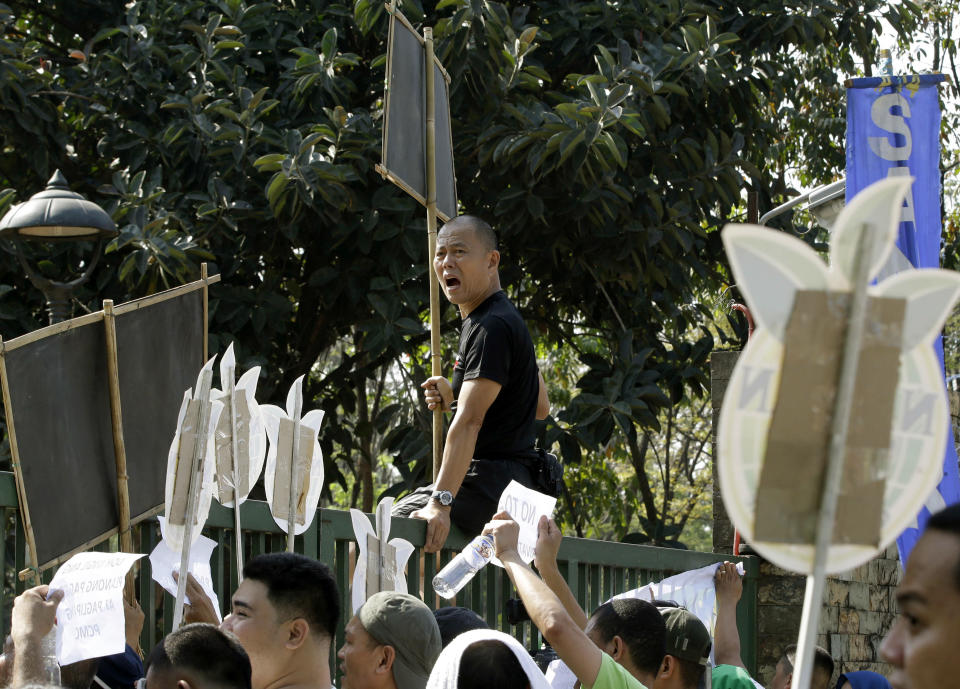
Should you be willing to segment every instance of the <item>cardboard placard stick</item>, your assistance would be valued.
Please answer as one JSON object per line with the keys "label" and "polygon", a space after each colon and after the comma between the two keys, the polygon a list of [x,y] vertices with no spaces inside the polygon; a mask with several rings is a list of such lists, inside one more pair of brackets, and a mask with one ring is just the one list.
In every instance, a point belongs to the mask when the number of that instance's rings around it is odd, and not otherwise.
{"label": "cardboard placard stick", "polygon": [[221,389],[213,391],[213,397],[224,402],[224,411],[216,428],[216,450],[217,500],[225,506],[232,506],[234,513],[234,546],[238,577],[242,579],[243,557],[242,527],[240,517],[240,506],[247,498],[262,470],[266,448],[266,441],[261,414],[255,399],[256,386],[261,367],[254,367],[245,373],[235,382],[236,361],[232,342],[221,358],[220,365]]}
{"label": "cardboard placard stick", "polygon": [[[108,380],[117,481],[117,500],[120,552],[134,553],[130,523],[130,510],[126,454],[123,433],[117,351],[116,326],[112,299],[103,300],[104,323],[106,340]],[[127,570],[124,591],[124,599],[131,605],[136,602],[134,586],[135,568]]]}
{"label": "cardboard placard stick", "polygon": [[301,417],[303,405],[302,375],[292,384],[287,396],[285,410],[273,405],[264,405],[260,407],[269,442],[264,479],[268,503],[274,520],[287,534],[287,549],[292,552],[295,536],[303,533],[314,519],[324,478],[323,458],[317,435],[325,413],[321,410],[312,410]]}
{"label": "cardboard placard stick", "polygon": [[718,479],[731,519],[761,555],[776,564],[808,576],[793,687],[808,688],[826,575],[861,565],[894,539],[940,479],[944,443],[949,421],[942,372],[931,343],[960,293],[960,275],[947,270],[909,270],[870,286],[891,251],[911,179],[890,177],[863,190],[844,207],[832,230],[829,268],[804,242],[772,230],[750,226],[727,226],[723,238],[732,269],[759,325],[743,353],[731,378],[718,430]]}
{"label": "cardboard placard stick", "polygon": [[852,295],[849,310],[849,323],[843,348],[843,353],[832,420],[830,446],[816,530],[813,570],[807,577],[797,653],[796,672],[792,687],[809,687],[812,679],[814,652],[825,583],[828,551],[832,542],[837,505],[851,420],[850,416],[857,370],[867,311],[867,290],[871,269],[869,258],[876,252],[875,245],[881,238],[872,226],[865,224],[858,237],[855,257]]}
{"label": "cardboard placard stick", "polygon": [[[180,420],[171,451],[175,464],[172,487],[168,471],[167,508],[166,512],[167,524],[166,537],[179,546],[181,553],[180,572],[188,572],[191,546],[204,522],[209,509],[210,489],[206,485],[212,477],[212,467],[209,462],[212,428],[215,428],[223,407],[222,403],[210,399],[213,359],[202,368],[193,396],[190,390],[186,392],[181,410]],[[174,610],[173,629],[179,628],[183,615],[183,608],[187,576],[179,578]],[[203,496],[203,512],[201,516],[201,496]]]}
{"label": "cardboard placard stick", "polygon": [[[298,491],[297,472],[300,449],[300,417],[302,410],[302,377],[301,386],[297,386],[297,391],[292,415],[291,442],[291,449],[288,466],[289,475],[288,500],[288,507],[287,511],[288,519],[287,544],[287,552],[294,552],[296,513],[296,509],[299,495]],[[280,465],[278,456],[278,470],[280,470]]]}

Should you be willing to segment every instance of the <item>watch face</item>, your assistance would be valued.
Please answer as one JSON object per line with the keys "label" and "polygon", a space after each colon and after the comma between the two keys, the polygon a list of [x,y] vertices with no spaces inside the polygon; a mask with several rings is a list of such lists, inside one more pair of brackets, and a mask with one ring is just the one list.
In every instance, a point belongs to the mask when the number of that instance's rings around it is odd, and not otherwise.
{"label": "watch face", "polygon": [[452,503],[453,499],[453,494],[449,491],[435,491],[432,496],[433,499],[437,501],[444,506],[448,506]]}

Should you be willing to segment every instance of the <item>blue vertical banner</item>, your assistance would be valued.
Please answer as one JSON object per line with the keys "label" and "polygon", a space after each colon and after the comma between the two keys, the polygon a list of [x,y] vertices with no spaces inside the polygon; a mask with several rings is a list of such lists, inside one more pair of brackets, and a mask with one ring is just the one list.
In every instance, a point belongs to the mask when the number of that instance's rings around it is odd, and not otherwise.
{"label": "blue vertical banner", "polygon": [[[903,205],[898,240],[892,257],[879,276],[879,280],[907,268],[936,268],[940,266],[941,227],[939,134],[941,121],[937,85],[945,79],[944,74],[854,79],[848,82],[847,95],[846,168],[846,198],[848,202],[862,189],[877,181],[890,176],[913,176],[915,180]],[[930,495],[917,517],[915,528],[908,528],[896,540],[903,567],[930,514],[946,506],[960,501],[960,478],[952,429],[947,428],[948,436],[943,464],[943,477],[936,491]],[[943,362],[942,338],[935,345],[942,368]]]}

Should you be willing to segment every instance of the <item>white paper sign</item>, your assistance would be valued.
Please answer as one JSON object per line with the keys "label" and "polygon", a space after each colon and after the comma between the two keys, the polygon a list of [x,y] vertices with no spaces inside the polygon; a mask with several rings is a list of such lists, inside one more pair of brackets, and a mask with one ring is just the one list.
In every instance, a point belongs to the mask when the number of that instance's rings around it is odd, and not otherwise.
{"label": "white paper sign", "polygon": [[61,666],[87,659],[122,653],[125,647],[125,632],[123,594],[126,573],[134,562],[143,556],[139,554],[84,552],[72,557],[58,569],[50,584],[50,591],[62,590],[65,596],[57,608],[57,658]]}
{"label": "white paper sign", "polygon": [[[222,621],[219,600],[213,588],[211,567],[209,563],[213,551],[217,544],[214,540],[201,535],[192,545],[189,558],[189,571],[213,603],[218,620]],[[175,598],[177,594],[177,583],[173,576],[174,571],[179,573],[181,554],[171,550],[165,540],[161,540],[149,556],[152,572],[152,578]],[[161,523],[161,532],[165,526],[163,517],[158,517]],[[189,597],[185,597],[185,603],[190,604]]]}
{"label": "white paper sign", "polygon": [[[541,516],[551,517],[556,505],[557,499],[528,488],[515,481],[511,481],[505,489],[499,500],[497,511],[506,511],[519,526],[518,552],[525,563],[533,562],[538,533],[538,525]],[[502,563],[495,556],[490,562],[502,567]]]}

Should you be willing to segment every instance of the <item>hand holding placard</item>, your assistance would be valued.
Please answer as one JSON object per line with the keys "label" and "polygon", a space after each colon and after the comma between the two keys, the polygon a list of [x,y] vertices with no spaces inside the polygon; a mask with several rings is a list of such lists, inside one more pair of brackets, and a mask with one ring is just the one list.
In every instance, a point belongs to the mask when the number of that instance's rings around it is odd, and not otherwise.
{"label": "hand holding placard", "polygon": [[50,591],[63,590],[64,597],[57,611],[57,656],[61,666],[82,660],[123,652],[125,645],[125,627],[123,597],[125,574],[136,560],[143,556],[139,554],[84,552],[74,556],[60,567],[50,583]]}
{"label": "hand holding placard", "polygon": [[[518,552],[525,563],[533,562],[538,535],[538,526],[541,516],[552,517],[557,502],[556,498],[551,497],[530,489],[515,481],[511,481],[503,492],[498,503],[497,512],[506,511],[519,526]],[[495,556],[490,562],[502,567],[502,563]]]}

